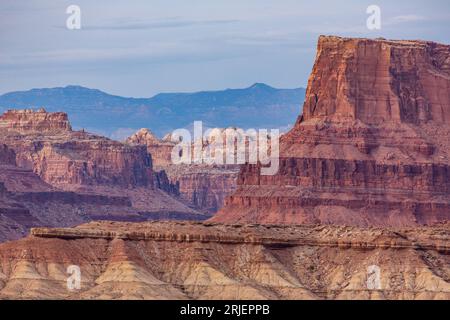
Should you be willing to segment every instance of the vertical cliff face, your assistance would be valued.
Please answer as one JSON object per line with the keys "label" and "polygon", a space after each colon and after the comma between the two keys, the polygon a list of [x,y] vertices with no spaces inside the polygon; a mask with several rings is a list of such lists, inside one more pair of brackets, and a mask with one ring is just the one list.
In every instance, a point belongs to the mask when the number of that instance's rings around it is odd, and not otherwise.
{"label": "vertical cliff face", "polygon": [[70,131],[72,130],[66,113],[61,112],[51,113],[46,112],[44,108],[36,111],[32,110],[9,110],[0,116],[0,129],[10,129],[21,133],[38,132],[47,132]]}
{"label": "vertical cliff face", "polygon": [[235,165],[218,165],[214,166],[199,164],[173,164],[171,158],[171,153],[176,144],[170,141],[170,136],[160,140],[147,129],[142,129],[127,139],[126,142],[131,145],[145,145],[148,151],[151,155],[155,170],[160,170],[157,174],[157,180],[162,189],[178,196],[192,206],[206,213],[215,213],[222,207],[225,197],[233,192],[236,188],[237,175],[239,168]]}
{"label": "vertical cliff face", "polygon": [[112,185],[126,187],[135,187],[140,186],[153,187],[153,180],[151,159],[144,147],[138,146],[130,146],[82,131],[72,131],[67,115],[63,113],[48,113],[44,110],[17,110],[7,112],[0,117],[0,131],[2,135],[0,141],[14,149],[17,156],[17,162],[19,166],[31,169],[49,183],[64,188],[79,185]]}
{"label": "vertical cliff face", "polygon": [[108,139],[83,135],[76,139],[70,139],[66,141],[39,144],[36,149],[36,144],[32,145],[35,151],[30,158],[36,173],[49,183],[61,185],[108,185],[128,187],[153,187],[153,176],[151,159],[144,147],[130,147]]}
{"label": "vertical cliff face", "polygon": [[357,225],[417,225],[450,219],[450,46],[418,41],[398,41],[320,37],[314,68],[310,77],[303,112],[293,129],[280,139],[280,169],[275,176],[261,176],[259,165],[247,165],[242,168],[238,181],[238,191],[226,200],[226,205],[212,220],[224,222],[242,221],[268,223],[333,223]]}
{"label": "vertical cliff face", "polygon": [[31,226],[69,226],[79,223],[98,219],[111,220],[140,221],[163,218],[186,219],[204,219],[205,217],[164,191],[171,192],[167,185],[167,177],[154,173],[151,158],[145,146],[132,146],[81,131],[72,131],[65,113],[47,113],[43,110],[36,111],[20,110],[6,112],[0,119],[0,184],[2,189],[0,199],[0,241],[14,239],[24,235]]}
{"label": "vertical cliff face", "polygon": [[304,120],[319,119],[342,120],[342,119],[359,120],[364,123],[377,125],[389,122],[418,124],[432,120],[439,123],[450,123],[450,92],[449,88],[450,66],[450,47],[430,42],[406,41],[360,40],[321,36],[319,40],[316,61],[308,85],[304,108]]}

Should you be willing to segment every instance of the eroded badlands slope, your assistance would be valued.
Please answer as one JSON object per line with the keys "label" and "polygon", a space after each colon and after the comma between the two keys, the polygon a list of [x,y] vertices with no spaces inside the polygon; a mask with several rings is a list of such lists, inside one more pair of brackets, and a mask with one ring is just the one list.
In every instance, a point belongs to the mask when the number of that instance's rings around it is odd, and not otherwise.
{"label": "eroded badlands slope", "polygon": [[[112,222],[94,222],[69,229],[33,229],[32,235],[24,239],[0,245],[0,298],[35,298],[132,299],[390,299],[450,299],[449,224],[413,229],[360,229],[353,227],[313,226],[290,226],[222,225],[207,223],[177,222],[130,223]],[[72,292],[67,289],[68,265],[78,265],[81,270],[81,291]],[[380,287],[373,290],[367,286],[368,268],[372,264],[380,267]]]}

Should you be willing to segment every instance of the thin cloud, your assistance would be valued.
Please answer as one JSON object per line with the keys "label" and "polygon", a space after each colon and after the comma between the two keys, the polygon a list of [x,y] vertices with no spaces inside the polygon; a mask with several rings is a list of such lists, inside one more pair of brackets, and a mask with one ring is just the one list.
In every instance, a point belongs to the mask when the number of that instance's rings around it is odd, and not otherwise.
{"label": "thin cloud", "polygon": [[388,20],[387,24],[395,25],[393,24],[409,23],[423,21],[427,20],[427,18],[423,16],[410,14],[411,15],[404,15],[396,16]]}
{"label": "thin cloud", "polygon": [[196,26],[220,25],[225,24],[229,24],[239,22],[239,20],[187,20],[175,18],[169,18],[167,19],[161,19],[150,21],[136,21],[122,22],[124,21],[111,22],[104,24],[83,26],[83,30],[122,30],[126,31],[133,30],[144,30],[157,29],[176,28],[180,28]]}
{"label": "thin cloud", "polygon": [[0,67],[7,69],[22,67],[46,67],[60,65],[69,65],[78,68],[80,64],[85,66],[89,63],[93,63],[97,66],[103,63],[121,62],[122,63],[131,63],[156,64],[215,61],[232,59],[249,54],[244,51],[231,50],[230,48],[220,48],[210,43],[187,43],[165,42],[157,43],[156,42],[148,46],[121,48],[116,47],[102,48],[87,48],[41,51],[28,53],[0,54]]}

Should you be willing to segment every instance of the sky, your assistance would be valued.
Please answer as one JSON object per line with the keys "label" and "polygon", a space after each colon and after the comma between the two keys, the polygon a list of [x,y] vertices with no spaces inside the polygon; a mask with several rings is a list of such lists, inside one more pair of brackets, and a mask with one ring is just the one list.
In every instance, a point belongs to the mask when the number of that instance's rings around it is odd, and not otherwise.
{"label": "sky", "polygon": [[[450,0],[407,0],[385,1],[377,0],[315,1],[297,0],[112,0],[28,0],[0,0],[0,94],[12,91],[71,85],[80,85],[127,97],[149,97],[160,92],[186,92],[247,87],[259,81],[280,88],[305,87],[314,61],[317,39],[320,34],[341,36],[398,39],[421,39],[450,44]],[[369,16],[366,11],[369,5],[378,5],[381,10],[381,30],[369,30],[365,24]],[[81,30],[69,30],[65,24],[70,15],[65,12],[69,5],[77,5],[81,10]]]}

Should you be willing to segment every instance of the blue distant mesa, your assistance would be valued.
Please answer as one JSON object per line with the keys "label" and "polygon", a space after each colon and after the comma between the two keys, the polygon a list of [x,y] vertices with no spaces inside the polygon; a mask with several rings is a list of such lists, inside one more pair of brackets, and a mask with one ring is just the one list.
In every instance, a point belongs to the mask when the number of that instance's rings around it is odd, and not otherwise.
{"label": "blue distant mesa", "polygon": [[277,89],[261,83],[257,83],[245,89],[228,89],[220,91],[208,91],[192,93],[162,93],[150,98],[130,98],[111,95],[96,89],[91,89],[79,86],[70,86],[54,88],[36,89],[7,93],[0,97],[0,111],[17,108],[38,108],[43,107],[48,111],[63,111],[68,113],[72,124],[75,129],[84,129],[115,138],[121,139],[141,128],[149,128],[160,137],[178,128],[188,127],[195,121],[202,121],[206,126],[212,127],[271,128],[285,129],[294,124],[296,118],[300,113],[306,90],[302,88],[292,89]]}

